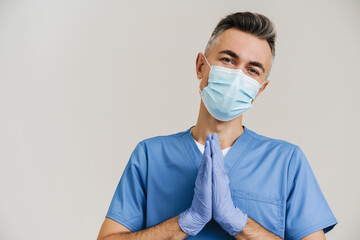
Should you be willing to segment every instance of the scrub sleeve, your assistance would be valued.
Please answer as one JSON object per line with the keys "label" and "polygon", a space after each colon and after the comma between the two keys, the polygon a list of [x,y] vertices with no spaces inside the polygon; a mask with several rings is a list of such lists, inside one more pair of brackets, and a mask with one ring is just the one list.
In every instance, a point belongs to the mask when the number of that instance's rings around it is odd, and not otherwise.
{"label": "scrub sleeve", "polygon": [[286,218],[285,227],[285,239],[292,240],[296,240],[301,239],[310,234],[323,229],[325,234],[330,230],[338,223],[334,216],[320,188],[309,164],[306,157],[300,148],[296,146],[289,164],[287,187]]}
{"label": "scrub sleeve", "polygon": [[106,217],[114,220],[134,232],[145,228],[145,220],[146,196],[146,174],[147,165],[145,153],[140,143],[139,143],[134,150],[130,157],[129,161],[126,166],[118,185],[108,210]]}

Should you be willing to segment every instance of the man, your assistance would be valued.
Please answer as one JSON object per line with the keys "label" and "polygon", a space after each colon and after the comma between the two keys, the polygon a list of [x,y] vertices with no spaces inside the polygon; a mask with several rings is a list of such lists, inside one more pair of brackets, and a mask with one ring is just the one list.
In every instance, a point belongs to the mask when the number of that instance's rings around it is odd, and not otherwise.
{"label": "man", "polygon": [[161,136],[143,140],[136,146],[124,171],[99,234],[100,240],[121,239],[286,239],[296,240],[300,239],[313,240],[325,239],[325,233],[332,229],[337,223],[321,191],[305,156],[299,147],[288,142],[261,136],[242,125],[242,114],[251,107],[254,100],[266,87],[269,83],[267,79],[275,53],[275,30],[269,19],[262,15],[248,12],[240,12],[228,16],[220,21],[216,27],[208,43],[204,54],[199,53],[196,60],[197,77],[201,80],[200,86],[201,102],[197,124],[186,131],[167,136]]}

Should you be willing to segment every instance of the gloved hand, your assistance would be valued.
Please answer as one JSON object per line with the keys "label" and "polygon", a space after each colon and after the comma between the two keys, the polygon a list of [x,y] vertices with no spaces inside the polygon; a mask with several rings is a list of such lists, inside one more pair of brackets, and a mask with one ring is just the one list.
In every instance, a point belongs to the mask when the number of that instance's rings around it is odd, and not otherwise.
{"label": "gloved hand", "polygon": [[179,215],[178,221],[180,226],[183,231],[189,235],[194,235],[198,234],[207,223],[211,220],[212,216],[212,163],[210,145],[210,140],[211,136],[209,133],[205,142],[205,147],[201,164],[199,168],[197,177],[195,183],[194,196],[192,201],[192,205],[186,210]]}
{"label": "gloved hand", "polygon": [[235,206],[232,200],[231,195],[229,184],[229,179],[225,170],[224,158],[221,149],[218,137],[216,133],[214,133],[211,142],[211,151],[213,163],[212,180],[212,199],[213,217],[215,221],[219,223],[220,226],[232,236],[234,236],[238,233],[241,232],[247,223],[248,216],[243,213],[240,209]]}

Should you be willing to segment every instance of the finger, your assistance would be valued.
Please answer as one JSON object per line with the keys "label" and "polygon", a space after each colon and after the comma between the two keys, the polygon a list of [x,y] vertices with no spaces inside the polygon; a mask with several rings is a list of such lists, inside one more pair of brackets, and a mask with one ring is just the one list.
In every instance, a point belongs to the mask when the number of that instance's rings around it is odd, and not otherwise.
{"label": "finger", "polygon": [[210,145],[211,153],[213,157],[216,156],[221,155],[222,157],[222,152],[219,142],[215,139],[214,138],[210,141]]}
{"label": "finger", "polygon": [[211,134],[207,134],[206,142],[207,141],[211,141],[212,137],[212,135]]}
{"label": "finger", "polygon": [[205,172],[206,172],[208,177],[209,177],[210,182],[211,184],[212,168],[212,158],[210,156],[210,143],[211,142],[207,141],[205,143],[205,153],[206,151],[205,157],[206,155]]}
{"label": "finger", "polygon": [[221,148],[218,136],[215,132],[212,137],[212,140],[214,140],[216,144],[215,143],[216,147],[217,152],[221,152]]}
{"label": "finger", "polygon": [[212,157],[211,148],[211,144],[210,144],[212,139],[212,135],[211,134],[207,134],[208,146],[210,150],[210,155],[208,156]]}
{"label": "finger", "polygon": [[210,157],[211,151],[210,145],[210,141],[208,140],[206,140],[205,143],[204,152],[204,156],[206,156]]}
{"label": "finger", "polygon": [[205,143],[204,151],[201,163],[199,168],[199,172],[204,173],[206,173],[206,163],[208,160],[208,158],[211,158],[210,141],[206,140]]}
{"label": "finger", "polygon": [[213,139],[211,142],[211,147],[213,163],[213,172],[221,172],[225,170],[224,167],[224,159],[223,155],[220,148],[220,150],[219,151],[217,145],[219,144]]}
{"label": "finger", "polygon": [[209,205],[209,201],[211,201],[212,183],[212,160],[210,156],[210,143],[211,142],[207,141],[205,143],[205,147],[204,154],[200,168],[198,174],[196,182],[196,186],[198,190],[200,195],[203,196],[203,200],[205,205]]}

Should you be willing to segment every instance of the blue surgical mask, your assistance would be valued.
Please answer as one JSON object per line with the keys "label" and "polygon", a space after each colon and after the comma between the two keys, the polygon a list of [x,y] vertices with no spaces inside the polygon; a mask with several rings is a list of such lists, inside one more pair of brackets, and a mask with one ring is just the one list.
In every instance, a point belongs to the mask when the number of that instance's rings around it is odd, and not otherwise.
{"label": "blue surgical mask", "polygon": [[231,69],[218,66],[210,66],[205,56],[205,59],[211,69],[209,74],[208,85],[200,93],[205,106],[210,114],[216,119],[220,121],[229,121],[239,116],[244,112],[252,107],[251,101],[254,99],[262,85],[257,81],[248,76],[240,69]]}

